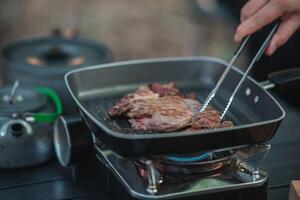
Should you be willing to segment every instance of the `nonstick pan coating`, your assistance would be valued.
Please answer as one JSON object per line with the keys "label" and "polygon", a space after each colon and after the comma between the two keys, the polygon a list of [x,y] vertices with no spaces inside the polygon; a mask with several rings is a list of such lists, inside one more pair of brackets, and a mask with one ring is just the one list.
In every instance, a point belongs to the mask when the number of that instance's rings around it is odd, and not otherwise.
{"label": "nonstick pan coating", "polygon": [[[225,68],[225,62],[218,59],[206,57],[184,57],[182,58],[166,58],[131,61],[107,64],[72,71],[66,75],[65,79],[68,88],[73,98],[77,104],[85,121],[98,139],[110,148],[121,155],[130,157],[205,151],[217,149],[228,148],[252,144],[263,143],[269,140],[273,137],[280,122],[284,117],[285,113],[281,107],[271,95],[250,78],[246,80],[233,103],[225,119],[234,121],[235,128],[217,129],[197,132],[147,133],[140,133],[131,129],[127,119],[123,118],[110,118],[107,113],[107,108],[113,105],[125,94],[134,90],[139,86],[146,83],[157,82],[166,82],[175,81],[179,89],[184,92],[193,91],[197,92],[199,100],[203,101],[218,79]],[[242,72],[235,68],[228,76],[212,103],[219,111],[223,110],[230,95],[241,76]]]}

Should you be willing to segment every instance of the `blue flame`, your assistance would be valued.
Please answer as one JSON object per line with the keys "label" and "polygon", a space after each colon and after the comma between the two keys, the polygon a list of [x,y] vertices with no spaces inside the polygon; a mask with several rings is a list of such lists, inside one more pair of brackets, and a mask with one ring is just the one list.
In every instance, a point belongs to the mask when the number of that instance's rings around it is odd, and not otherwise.
{"label": "blue flame", "polygon": [[210,154],[208,153],[204,153],[202,154],[193,156],[189,156],[179,155],[166,156],[166,160],[167,159],[171,161],[178,162],[193,162],[202,161],[209,158],[210,156]]}

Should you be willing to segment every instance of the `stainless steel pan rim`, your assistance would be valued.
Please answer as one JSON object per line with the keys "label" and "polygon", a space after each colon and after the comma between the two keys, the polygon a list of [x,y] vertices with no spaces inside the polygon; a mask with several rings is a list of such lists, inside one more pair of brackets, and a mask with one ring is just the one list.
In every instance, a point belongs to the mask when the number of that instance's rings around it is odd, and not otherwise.
{"label": "stainless steel pan rim", "polygon": [[[120,67],[126,65],[133,64],[137,64],[159,62],[166,62],[171,61],[169,62],[180,61],[208,61],[220,64],[226,65],[227,62],[218,58],[211,57],[205,56],[201,56],[197,57],[173,57],[157,58],[134,60],[117,62],[99,65],[73,70],[67,73],[64,78],[67,87],[73,99],[79,107],[84,113],[87,116],[97,125],[107,133],[116,137],[123,139],[133,139],[131,138],[137,139],[158,138],[165,137],[163,138],[186,137],[201,133],[201,134],[220,133],[226,133],[228,131],[254,127],[280,121],[285,117],[286,113],[280,105],[268,91],[267,91],[259,84],[253,79],[250,77],[246,78],[250,80],[256,85],[266,92],[267,95],[275,102],[279,109],[280,109],[281,113],[280,117],[269,120],[267,120],[260,122],[243,125],[236,126],[231,128],[224,128],[208,130],[200,131],[192,131],[180,132],[165,133],[145,134],[137,134],[131,135],[119,133],[112,130],[100,123],[98,121],[93,115],[89,113],[75,96],[70,87],[68,81],[68,77],[72,74],[79,72],[97,69],[103,68],[116,67]],[[244,74],[241,70],[233,66],[233,70],[240,74]]]}

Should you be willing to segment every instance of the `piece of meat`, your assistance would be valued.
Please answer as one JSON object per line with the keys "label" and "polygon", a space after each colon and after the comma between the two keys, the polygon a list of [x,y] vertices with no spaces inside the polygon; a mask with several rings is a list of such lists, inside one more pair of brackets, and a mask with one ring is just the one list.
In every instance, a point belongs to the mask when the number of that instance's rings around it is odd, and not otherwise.
{"label": "piece of meat", "polygon": [[198,130],[212,129],[217,128],[221,128],[222,126],[220,118],[220,114],[217,110],[213,109],[208,109],[203,112],[199,113],[198,113],[194,120],[192,124],[192,128]]}
{"label": "piece of meat", "polygon": [[133,129],[147,131],[163,131],[167,132],[172,131],[179,130],[186,127],[191,125],[193,117],[193,110],[195,105],[199,107],[195,102],[192,103],[193,100],[188,101],[188,103],[182,98],[178,96],[166,96],[158,98],[153,98],[136,100],[133,107],[128,111],[127,116],[132,119],[129,120],[131,124]]}
{"label": "piece of meat", "polygon": [[133,93],[130,93],[124,96],[120,101],[116,103],[116,105],[108,109],[108,114],[111,116],[119,116],[126,113],[130,108],[135,100],[141,99],[154,98],[158,98],[159,96],[159,95],[150,90],[147,86],[141,86],[140,88]]}
{"label": "piece of meat", "polygon": [[114,116],[119,116],[125,113],[129,110],[132,105],[132,103],[134,100],[150,98],[156,98],[164,96],[182,96],[180,92],[176,87],[174,82],[171,82],[167,84],[154,83],[140,86],[135,92],[125,95],[120,101],[116,103],[116,105],[108,109],[108,114],[113,117]]}
{"label": "piece of meat", "polygon": [[199,101],[192,99],[184,98],[183,100],[188,107],[190,111],[191,110],[193,114],[193,119],[195,115],[196,116],[198,113],[201,105]]}
{"label": "piece of meat", "polygon": [[197,98],[197,94],[195,92],[191,92],[184,95],[184,97],[188,99],[191,99],[196,100]]}
{"label": "piece of meat", "polygon": [[184,98],[192,99],[196,100],[197,95],[196,94],[195,92],[190,92],[184,95],[176,88],[176,84],[173,82],[171,82],[167,84],[154,83],[148,84],[149,89],[155,93],[158,93],[160,97],[167,96],[180,96]]}
{"label": "piece of meat", "polygon": [[173,82],[171,82],[167,84],[153,83],[152,83],[148,85],[151,91],[153,91],[155,93],[159,94],[160,97],[167,96],[182,96],[180,92],[176,87],[175,83]]}
{"label": "piece of meat", "polygon": [[233,127],[233,123],[230,121],[225,121],[221,122],[220,116],[220,112],[219,112],[215,109],[211,107],[208,107],[205,111],[197,114],[192,124],[192,129],[197,130],[202,130],[220,128],[224,128]]}
{"label": "piece of meat", "polygon": [[123,115],[129,117],[129,121],[133,129],[144,131],[152,131],[167,132],[185,129],[187,131],[193,131],[220,128],[232,127],[233,123],[230,121],[220,121],[220,113],[215,109],[209,106],[207,108],[204,112],[199,113],[200,106],[200,102],[196,100],[196,93],[191,93],[184,95],[181,94],[179,90],[175,87],[175,83],[173,82],[166,84],[154,83],[142,86],[134,92],[126,95],[113,107],[108,109],[109,115],[113,117]]}

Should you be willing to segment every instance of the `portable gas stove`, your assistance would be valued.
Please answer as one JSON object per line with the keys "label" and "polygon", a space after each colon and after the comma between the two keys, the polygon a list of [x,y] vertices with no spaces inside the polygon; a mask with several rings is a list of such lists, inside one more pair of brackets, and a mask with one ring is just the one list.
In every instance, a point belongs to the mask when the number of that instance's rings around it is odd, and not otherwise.
{"label": "portable gas stove", "polygon": [[[228,149],[218,150],[211,152],[203,152],[184,155],[172,155],[156,157],[142,158],[125,158],[110,150],[85,129],[82,122],[62,118],[56,123],[55,134],[55,147],[58,158],[61,164],[66,166],[74,163],[78,165],[80,159],[92,157],[88,161],[85,159],[84,163],[97,174],[102,181],[105,188],[110,192],[112,199],[170,199],[207,200],[248,200],[252,199],[267,200],[267,184],[268,178],[267,173],[264,169],[260,167],[270,149],[270,145],[266,144],[247,146],[234,149]],[[82,155],[89,153],[90,156]]]}

